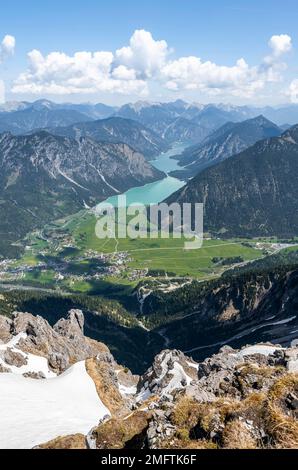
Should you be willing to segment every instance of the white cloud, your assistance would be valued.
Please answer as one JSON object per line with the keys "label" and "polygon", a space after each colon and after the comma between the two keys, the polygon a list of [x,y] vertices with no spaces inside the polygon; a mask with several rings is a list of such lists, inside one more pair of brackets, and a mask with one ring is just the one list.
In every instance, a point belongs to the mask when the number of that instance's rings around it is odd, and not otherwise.
{"label": "white cloud", "polygon": [[150,78],[159,73],[160,69],[162,68],[166,61],[167,56],[170,52],[167,44],[165,40],[158,41],[154,40],[150,32],[143,30],[136,30],[130,40],[130,45],[117,50],[116,53],[116,61],[120,64],[122,64],[136,71],[137,75],[143,79]]}
{"label": "white cloud", "polygon": [[89,52],[77,52],[70,56],[62,52],[52,52],[45,56],[40,51],[36,50],[29,52],[28,57],[29,65],[27,70],[19,75],[13,85],[12,92],[26,94],[91,94],[102,92],[121,93],[126,95],[131,94],[142,96],[148,94],[148,85],[153,82],[171,91],[193,90],[211,95],[217,95],[245,97],[251,97],[264,88],[267,83],[275,82],[281,79],[281,73],[286,67],[282,60],[283,56],[292,49],[292,42],[291,37],[285,34],[272,36],[268,43],[271,50],[270,54],[258,65],[251,66],[241,57],[233,66],[219,65],[209,60],[205,61],[195,56],[182,57],[171,60],[169,56],[172,51],[165,40],[155,40],[150,32],[143,30],[136,30],[130,39],[129,45],[118,49],[115,53],[107,51]]}
{"label": "white cloud", "polygon": [[287,92],[286,93],[287,96],[289,96],[292,103],[298,103],[298,79],[296,79],[292,81]]}
{"label": "white cloud", "polygon": [[142,30],[136,30],[130,39],[129,46],[116,50],[115,54],[103,51],[95,52],[76,52],[72,57],[60,52],[53,52],[44,57],[39,50],[30,51],[28,55],[29,67],[25,72],[19,75],[12,88],[13,93],[48,94],[63,94],[109,92],[127,94],[135,93],[143,96],[147,94],[147,80],[157,75],[165,63],[166,57],[169,52],[166,41],[155,41],[150,32]]}
{"label": "white cloud", "polygon": [[114,69],[112,73],[112,75],[114,79],[125,80],[135,80],[136,78],[136,72],[134,69],[130,69],[123,65],[120,65]]}
{"label": "white cloud", "polygon": [[6,35],[3,39],[0,45],[0,62],[1,62],[6,58],[9,56],[14,54],[15,44],[15,39],[14,37],[10,35]]}
{"label": "white cloud", "polygon": [[272,49],[272,53],[264,58],[263,63],[260,68],[262,70],[267,72],[268,77],[268,81],[279,81],[281,78],[281,72],[287,68],[287,66],[282,60],[282,56],[291,51],[292,47],[292,40],[290,36],[285,34],[275,35],[271,37],[268,43],[269,47]]}
{"label": "white cloud", "polygon": [[[15,44],[15,39],[13,36],[9,35],[5,35],[1,43],[0,44],[0,64],[9,56],[14,54]],[[5,100],[5,84],[3,80],[0,80],[0,103],[3,103]]]}
{"label": "white cloud", "polygon": [[29,66],[28,70],[21,74],[14,83],[12,90],[14,93],[47,94],[74,94],[79,93],[86,94],[100,92],[111,92],[127,94],[132,93],[137,93],[144,94],[147,89],[147,85],[145,81],[136,78],[135,72],[124,66],[113,67],[114,56],[112,52],[101,51],[92,53],[83,51],[77,52],[71,57],[66,54],[61,52],[53,52],[44,57],[39,50],[33,50],[28,54]]}
{"label": "white cloud", "polygon": [[182,89],[191,90],[207,91],[211,94],[217,94],[224,90],[229,91],[232,95],[237,95],[241,92],[252,95],[255,91],[263,86],[263,79],[258,75],[258,71],[256,67],[249,67],[243,58],[238,60],[235,65],[230,67],[226,66],[221,66],[209,61],[204,62],[198,57],[190,56],[192,57],[184,57],[171,62],[164,66],[162,73],[166,81],[166,88],[174,90],[178,90]]}
{"label": "white cloud", "polygon": [[282,34],[280,35],[273,35],[269,41],[269,45],[271,48],[275,57],[278,57],[292,50],[292,40],[290,36],[286,34]]}
{"label": "white cloud", "polygon": [[228,94],[232,96],[242,96],[249,97],[255,95],[256,92],[264,87],[266,83],[272,82],[280,80],[280,72],[287,66],[280,61],[281,57],[292,48],[291,38],[287,35],[281,35],[279,36],[272,36],[268,44],[272,49],[272,54],[264,58],[263,63],[258,66],[249,66],[245,60],[241,58],[232,66],[219,65],[209,61],[203,61],[199,58],[194,56],[184,57],[169,62],[163,67],[162,72],[165,82],[165,86],[170,90],[178,91],[181,90],[196,90],[207,93],[211,95],[224,94]]}

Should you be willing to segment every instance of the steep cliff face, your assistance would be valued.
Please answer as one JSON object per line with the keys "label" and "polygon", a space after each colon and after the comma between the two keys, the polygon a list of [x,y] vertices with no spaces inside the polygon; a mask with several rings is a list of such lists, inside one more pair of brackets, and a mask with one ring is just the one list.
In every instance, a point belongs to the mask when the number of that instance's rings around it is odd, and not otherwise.
{"label": "steep cliff face", "polygon": [[11,241],[17,240],[33,227],[40,226],[48,221],[76,211],[86,206],[91,206],[111,195],[124,191],[130,187],[140,185],[154,181],[162,177],[163,173],[155,169],[144,159],[143,155],[135,151],[126,144],[98,143],[88,138],[81,138],[77,140],[54,136],[46,132],[42,131],[32,135],[15,137],[10,134],[1,134],[0,139],[0,195],[1,199],[0,212],[0,230],[2,234],[1,252],[7,247]]}
{"label": "steep cliff face", "polygon": [[276,235],[283,236],[296,235],[298,228],[298,219],[297,215],[298,203],[298,188],[297,181],[298,159],[298,141],[297,136],[298,128],[294,127],[278,138],[261,141],[240,154],[204,171],[191,180],[186,186],[176,193],[170,196],[167,202],[199,202],[204,203],[204,230],[228,236],[253,236]]}

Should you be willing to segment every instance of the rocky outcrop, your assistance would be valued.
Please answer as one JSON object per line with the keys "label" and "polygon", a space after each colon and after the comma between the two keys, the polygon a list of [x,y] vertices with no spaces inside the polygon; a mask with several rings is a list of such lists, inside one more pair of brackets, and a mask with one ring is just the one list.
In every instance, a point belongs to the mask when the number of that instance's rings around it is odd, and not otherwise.
{"label": "rocky outcrop", "polygon": [[[237,349],[225,346],[216,354],[199,363],[178,350],[165,350],[157,355],[151,367],[140,377],[132,375],[130,371],[118,365],[107,347],[83,336],[84,316],[80,310],[71,310],[66,318],[62,319],[52,328],[43,318],[16,312],[8,323],[1,319],[10,341],[0,344],[0,371],[6,387],[15,374],[22,374],[22,387],[29,381],[32,393],[44,388],[35,388],[34,384],[55,384],[55,394],[59,396],[59,383],[67,388],[68,379],[77,384],[83,380],[92,396],[97,414],[96,423],[88,432],[82,432],[82,421],[79,429],[72,429],[71,435],[48,435],[47,442],[38,444],[37,448],[84,448],[103,449],[186,448],[190,449],[215,448],[298,448],[298,347],[294,346],[288,348],[268,343],[262,343]],[[31,399],[21,405],[30,408],[26,415],[29,421]],[[84,396],[80,397],[83,414],[85,409]],[[47,421],[52,425],[51,414]],[[55,398],[50,394],[50,402]]]}
{"label": "rocky outcrop", "polygon": [[269,344],[261,344],[236,350],[224,346],[219,353],[197,365],[197,377],[187,386],[180,385],[171,392],[172,400],[163,401],[163,391],[159,389],[159,398],[155,397],[154,412],[147,434],[149,447],[182,448],[206,448],[221,447],[225,448],[288,447],[298,448],[298,400],[298,374],[288,373],[296,367],[298,348],[285,348]]}
{"label": "rocky outcrop", "polygon": [[[83,332],[84,324],[84,317],[82,312],[78,310],[71,310],[66,319],[60,319],[54,327],[52,328],[46,320],[39,316],[34,316],[28,313],[14,313],[11,321],[5,323],[2,317],[2,323],[9,326],[9,334],[7,327],[6,337],[10,334],[10,340],[21,334],[17,346],[22,352],[44,357],[48,362],[50,369],[56,373],[60,373],[67,369],[70,365],[82,360],[96,356],[101,353],[109,353],[108,348],[103,344],[85,337]],[[4,359],[8,365],[14,365],[18,367],[21,361],[25,360],[20,353],[12,351],[8,348],[4,354]]]}
{"label": "rocky outcrop", "polygon": [[156,356],[153,364],[141,378],[138,385],[138,398],[141,400],[153,395],[171,397],[171,392],[175,392],[188,386],[197,378],[197,364],[185,356],[181,351],[173,350],[165,350]]}
{"label": "rocky outcrop", "polygon": [[27,358],[25,357],[20,353],[16,351],[11,348],[7,348],[3,353],[3,358],[6,364],[10,366],[13,365],[17,367],[20,367],[27,364]]}
{"label": "rocky outcrop", "polygon": [[1,316],[0,314],[0,342],[8,342],[11,336],[10,329],[11,331],[11,325],[12,323],[10,319],[4,316]]}
{"label": "rocky outcrop", "polygon": [[92,434],[92,438],[96,448],[99,449],[144,448],[147,440],[147,432],[151,416],[150,417],[150,412],[144,411],[136,411],[128,415],[121,419],[114,418],[106,421],[93,430]]}
{"label": "rocky outcrop", "polygon": [[95,384],[97,392],[105,406],[107,407],[114,416],[122,415],[129,412],[129,401],[121,394],[117,374],[117,365],[112,355],[99,355],[95,358],[88,359],[86,362],[86,369],[93,380]]}
{"label": "rocky outcrop", "polygon": [[140,378],[136,393],[130,403],[131,412],[104,420],[87,435],[88,446],[92,448],[197,448],[242,448],[240,449],[298,447],[298,375],[290,372],[296,364],[298,347],[285,348],[267,343],[244,347],[239,351],[226,346],[215,355],[198,364],[179,351],[166,350],[157,355],[152,366]]}
{"label": "rocky outcrop", "polygon": [[71,339],[75,339],[76,335],[82,336],[83,332],[84,324],[84,316],[81,310],[74,309],[69,311],[68,319],[62,318],[54,325],[53,329],[62,336]]}

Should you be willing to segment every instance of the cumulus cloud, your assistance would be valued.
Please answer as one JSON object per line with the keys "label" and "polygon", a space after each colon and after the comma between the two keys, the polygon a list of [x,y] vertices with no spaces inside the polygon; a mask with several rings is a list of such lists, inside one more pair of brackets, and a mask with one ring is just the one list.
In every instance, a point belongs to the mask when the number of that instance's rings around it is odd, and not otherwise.
{"label": "cumulus cloud", "polygon": [[273,54],[275,57],[279,57],[284,54],[288,52],[292,49],[292,40],[290,36],[286,34],[282,34],[280,35],[273,35],[270,40],[269,42],[269,46],[271,47]]}
{"label": "cumulus cloud", "polygon": [[235,95],[242,93],[252,94],[263,86],[263,80],[259,75],[256,67],[249,67],[243,58],[239,59],[234,66],[221,66],[209,61],[203,62],[200,58],[194,57],[184,57],[169,63],[163,68],[162,73],[166,80],[166,88],[173,90],[178,90],[182,89],[189,90],[209,91],[209,93],[215,95],[225,90]]}
{"label": "cumulus cloud", "polygon": [[171,90],[197,90],[214,95],[225,93],[235,96],[253,96],[256,92],[264,87],[266,83],[280,80],[280,72],[285,68],[285,64],[280,60],[283,55],[291,50],[292,45],[291,38],[287,35],[282,35],[278,36],[272,36],[269,43],[273,53],[266,57],[260,66],[249,66],[245,60],[241,58],[232,66],[219,65],[209,61],[203,61],[199,58],[194,56],[180,58],[169,62],[163,67],[162,72],[167,88]]}
{"label": "cumulus cloud", "polygon": [[162,69],[162,74],[164,78],[166,87],[170,90],[178,91],[181,90],[196,90],[207,93],[211,95],[218,95],[224,93],[232,96],[249,97],[255,95],[257,91],[263,89],[266,83],[280,80],[280,73],[287,66],[281,61],[281,57],[292,49],[292,42],[290,36],[283,34],[279,36],[272,36],[269,42],[272,53],[266,57],[260,65],[256,66],[249,66],[243,58],[238,59],[233,66],[219,65],[210,61],[203,61],[198,57],[183,57],[179,59],[168,62]]}
{"label": "cumulus cloud", "polygon": [[[0,44],[0,64],[8,57],[14,54],[15,44],[15,39],[13,36],[9,35],[5,35],[1,43]],[[5,85],[3,80],[0,80],[0,103],[3,103],[5,100]]]}
{"label": "cumulus cloud", "polygon": [[106,51],[89,52],[83,51],[70,56],[62,52],[52,52],[45,56],[39,50],[29,51],[28,58],[29,65],[27,70],[19,75],[13,85],[12,91],[16,93],[45,94],[90,94],[101,92],[144,95],[148,94],[148,87],[151,82],[156,82],[170,91],[197,90],[211,95],[252,96],[265,87],[267,83],[280,80],[282,72],[286,66],[282,60],[284,55],[292,49],[292,38],[285,34],[272,36],[268,43],[271,51],[263,60],[261,64],[250,66],[242,57],[231,66],[217,64],[209,60],[205,61],[196,56],[189,56],[171,59],[172,51],[165,40],[155,40],[150,32],[143,30],[136,30],[131,37],[128,45],[118,49],[114,52]]}
{"label": "cumulus cloud", "polygon": [[136,71],[137,76],[143,79],[150,78],[158,74],[165,63],[167,56],[170,52],[166,41],[162,40],[158,41],[154,40],[150,32],[142,30],[135,31],[130,40],[130,45],[117,50],[116,53],[116,61],[120,64],[122,64]]}
{"label": "cumulus cloud", "polygon": [[28,70],[21,74],[14,83],[12,91],[16,93],[45,94],[70,94],[83,93],[88,94],[99,92],[113,92],[126,94],[133,93],[137,93],[144,94],[147,89],[147,85],[145,81],[136,78],[135,71],[130,69],[123,65],[114,68],[113,64],[114,60],[114,56],[112,52],[101,51],[92,53],[83,51],[77,52],[71,57],[66,54],[61,52],[53,52],[44,57],[39,50],[34,50],[28,53],[29,66]]}
{"label": "cumulus cloud", "polygon": [[0,45],[0,62],[1,62],[7,57],[14,54],[15,44],[15,40],[14,36],[8,35],[6,35],[3,39]]}

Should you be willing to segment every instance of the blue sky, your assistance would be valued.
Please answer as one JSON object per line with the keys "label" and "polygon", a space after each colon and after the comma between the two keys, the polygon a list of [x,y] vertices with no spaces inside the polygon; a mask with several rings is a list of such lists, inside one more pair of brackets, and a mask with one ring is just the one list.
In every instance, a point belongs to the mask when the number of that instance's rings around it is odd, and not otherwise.
{"label": "blue sky", "polygon": [[[6,99],[36,99],[43,96],[59,101],[104,101],[108,103],[121,103],[138,99],[163,100],[181,98],[204,102],[224,101],[237,103],[276,104],[295,100],[298,76],[298,9],[297,0],[236,0],[214,0],[204,1],[194,0],[108,1],[96,0],[73,1],[65,0],[25,1],[16,0],[1,6],[0,41],[6,34],[15,37],[14,54],[3,54],[0,72]],[[136,30],[145,30],[157,43],[155,54],[155,46],[145,34],[136,37],[132,50],[121,53],[117,56],[116,51],[130,44],[130,39]],[[77,63],[74,55],[77,51],[94,52],[107,51],[111,57],[85,58],[83,67],[80,57]],[[287,34],[291,41],[282,36],[279,43],[268,46],[270,38]],[[42,56],[33,55],[29,60],[27,54],[33,50],[38,50]],[[56,51],[64,54],[56,57],[47,55]],[[246,62],[237,66],[237,60],[242,58]],[[142,56],[147,51],[150,56],[142,61]],[[157,42],[164,40],[167,47]]]}

